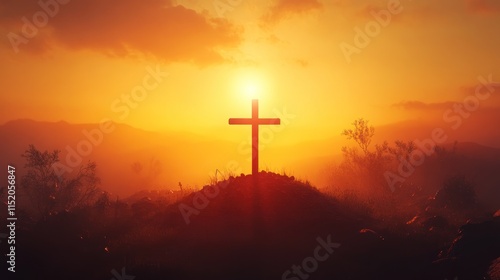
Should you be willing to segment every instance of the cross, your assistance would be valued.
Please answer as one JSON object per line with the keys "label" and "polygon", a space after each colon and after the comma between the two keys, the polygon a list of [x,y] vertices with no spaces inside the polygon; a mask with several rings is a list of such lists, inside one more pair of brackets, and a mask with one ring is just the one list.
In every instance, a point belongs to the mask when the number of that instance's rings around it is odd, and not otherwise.
{"label": "cross", "polygon": [[252,125],[252,175],[256,176],[258,173],[258,136],[259,138],[258,131],[259,125],[280,125],[280,118],[259,118],[258,113],[258,99],[252,99],[252,118],[229,118],[229,125]]}

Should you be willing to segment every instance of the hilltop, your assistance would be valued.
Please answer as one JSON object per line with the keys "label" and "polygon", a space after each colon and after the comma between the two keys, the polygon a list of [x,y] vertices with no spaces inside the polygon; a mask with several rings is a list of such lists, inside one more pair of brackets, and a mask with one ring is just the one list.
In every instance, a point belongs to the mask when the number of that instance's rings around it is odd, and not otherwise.
{"label": "hilltop", "polygon": [[[155,243],[146,250],[158,251],[156,262],[161,262],[177,275],[184,275],[182,279],[196,279],[210,276],[209,279],[228,279],[232,276],[241,279],[280,279],[282,274],[293,264],[312,254],[319,238],[340,243],[348,238],[362,237],[359,231],[372,223],[368,213],[362,215],[350,213],[344,210],[336,200],[323,194],[309,184],[298,181],[293,177],[271,173],[261,172],[257,178],[250,175],[233,177],[213,185],[208,185],[198,192],[193,193],[159,213],[147,216],[146,224],[154,223],[163,231],[174,231],[175,235],[170,243],[160,250]],[[322,271],[326,273],[338,257],[333,255]],[[341,252],[347,250],[351,245],[345,244],[337,248]],[[137,257],[152,258],[151,253],[146,256]],[[245,273],[239,276],[237,272]],[[147,272],[141,271],[141,275]],[[165,251],[169,252],[164,256]]]}
{"label": "hilltop", "polygon": [[[253,279],[425,279],[438,280],[453,277],[456,255],[462,260],[473,259],[459,267],[469,275],[478,277],[484,274],[490,262],[498,256],[498,220],[464,226],[457,242],[452,245],[454,237],[453,227],[444,223],[434,225],[388,221],[374,215],[359,202],[348,203],[320,192],[308,183],[297,180],[292,176],[261,172],[258,176],[242,175],[204,186],[201,190],[179,194],[177,201],[165,199],[166,194],[138,199],[130,204],[123,201],[101,201],[94,206],[51,214],[47,219],[30,225],[25,217],[18,231],[19,263],[37,269],[21,271],[19,275],[23,279],[43,278],[64,279],[110,279],[109,271],[126,269],[127,274],[142,279]],[[474,244],[479,244],[491,252],[479,258],[474,257]],[[477,236],[490,236],[478,241]]]}
{"label": "hilltop", "polygon": [[[418,235],[412,243],[405,234],[398,235],[371,217],[369,211],[361,206],[357,210],[321,192],[306,182],[297,181],[293,176],[262,172],[257,177],[243,175],[205,186],[202,190],[190,194],[176,203],[156,212],[150,201],[137,201],[136,209],[141,208],[141,219],[132,233],[123,241],[117,241],[108,248],[118,256],[126,255],[137,275],[154,279],[156,275],[173,275],[172,279],[295,279],[292,266],[302,266],[305,259],[314,258],[316,248],[326,243],[332,246],[331,251],[321,251],[322,256],[329,256],[323,261],[316,261],[318,266],[311,272],[301,271],[315,279],[363,279],[376,276],[388,279],[402,279],[418,266],[429,265],[437,254],[435,240],[426,240]],[[133,248],[135,243],[141,243],[140,247],[133,251],[123,250],[123,246]],[[287,270],[292,271],[283,278]]]}

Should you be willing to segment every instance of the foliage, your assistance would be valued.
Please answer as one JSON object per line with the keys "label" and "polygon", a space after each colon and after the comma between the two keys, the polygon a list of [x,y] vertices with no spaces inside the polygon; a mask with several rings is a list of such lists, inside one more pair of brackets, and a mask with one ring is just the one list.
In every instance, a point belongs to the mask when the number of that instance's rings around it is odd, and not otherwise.
{"label": "foliage", "polygon": [[389,189],[384,174],[387,171],[395,172],[402,160],[408,161],[412,153],[416,150],[416,144],[412,141],[408,141],[396,140],[392,146],[387,142],[375,145],[371,151],[370,147],[375,131],[374,127],[369,125],[369,121],[361,118],[356,120],[352,123],[355,128],[349,129],[345,129],[342,133],[348,140],[352,140],[361,148],[362,154],[356,147],[342,147],[343,160],[335,172],[335,179],[339,185],[352,189],[367,191],[372,194],[385,194]]}
{"label": "foliage", "polygon": [[144,164],[139,161],[136,161],[131,164],[131,168],[134,173],[145,180],[145,184],[151,186],[155,184],[163,171],[163,166],[161,161],[154,157],[152,157],[148,163]]}
{"label": "foliage", "polygon": [[342,135],[347,137],[348,140],[354,140],[360,147],[365,154],[368,154],[368,148],[371,142],[374,135],[374,127],[368,125],[368,121],[361,118],[356,120],[352,124],[354,125],[354,129],[347,129],[342,132]]}
{"label": "foliage", "polygon": [[45,218],[53,212],[56,211],[66,210],[87,205],[93,201],[98,193],[97,185],[100,181],[96,174],[96,162],[91,162],[81,166],[70,179],[68,176],[58,176],[52,166],[59,161],[59,155],[60,151],[56,150],[51,152],[47,151],[42,152],[36,149],[34,145],[30,145],[22,156],[26,159],[26,163],[27,173],[23,176],[21,185],[29,198],[35,211],[39,214],[41,218]]}
{"label": "foliage", "polygon": [[369,147],[372,141],[375,131],[373,126],[369,126],[368,121],[361,118],[353,122],[354,129],[347,129],[342,132],[342,136],[347,136],[347,140],[353,140],[361,148],[362,154],[356,147],[343,147],[342,150],[344,158],[342,162],[335,172],[334,176],[337,184],[351,189],[362,190],[367,190],[371,191],[380,189],[385,187],[383,173],[387,168],[390,157],[390,150],[388,145],[385,141],[382,145],[375,145],[374,151],[370,151]]}
{"label": "foliage", "polygon": [[449,178],[444,184],[443,188],[438,191],[435,196],[435,200],[440,206],[453,208],[454,209],[464,209],[469,208],[475,204],[475,200],[476,196],[474,186],[462,176],[454,176],[456,177]]}
{"label": "foliage", "polygon": [[95,201],[94,205],[98,210],[103,211],[110,207],[112,203],[111,204],[110,194],[107,192],[101,192],[97,197],[96,201]]}

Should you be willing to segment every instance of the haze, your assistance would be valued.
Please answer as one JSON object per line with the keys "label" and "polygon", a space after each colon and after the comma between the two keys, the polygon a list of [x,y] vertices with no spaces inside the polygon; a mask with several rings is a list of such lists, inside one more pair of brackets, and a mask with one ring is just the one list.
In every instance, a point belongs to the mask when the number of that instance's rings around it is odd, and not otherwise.
{"label": "haze", "polygon": [[[0,48],[2,93],[0,97],[1,123],[19,119],[53,122],[63,121],[73,124],[96,124],[106,119],[143,130],[178,136],[196,146],[199,141],[214,141],[225,147],[223,159],[241,158],[241,144],[250,139],[249,127],[231,127],[226,123],[229,117],[250,117],[251,98],[259,98],[261,117],[284,117],[281,127],[263,133],[265,144],[261,152],[261,166],[277,171],[288,170],[307,179],[320,180],[302,169],[319,170],[323,167],[305,163],[338,154],[345,143],[340,133],[356,119],[365,118],[376,127],[374,144],[387,140],[413,140],[429,138],[434,128],[444,128],[448,142],[469,142],[499,148],[500,136],[497,126],[500,119],[500,57],[498,53],[500,46],[500,4],[494,0],[396,1],[319,1],[315,0],[235,1],[228,3],[220,1],[98,1],[73,0],[48,9],[54,13],[34,31],[27,27],[23,16],[33,25],[33,15],[44,9],[33,1],[1,1],[0,28],[4,34]],[[168,182],[187,181],[190,185],[201,184],[214,169],[226,170],[227,159],[211,163],[202,151],[186,144],[184,157],[190,162],[188,174],[197,173],[195,180],[186,175]],[[122,146],[148,146],[130,135],[120,134]],[[79,143],[76,137],[73,141],[63,139],[60,146],[46,145],[40,147],[64,149]],[[249,173],[251,163],[241,160],[242,172]],[[28,140],[35,144],[43,139],[42,135]],[[291,162],[302,162],[300,168]],[[104,146],[95,148],[104,153]]]}

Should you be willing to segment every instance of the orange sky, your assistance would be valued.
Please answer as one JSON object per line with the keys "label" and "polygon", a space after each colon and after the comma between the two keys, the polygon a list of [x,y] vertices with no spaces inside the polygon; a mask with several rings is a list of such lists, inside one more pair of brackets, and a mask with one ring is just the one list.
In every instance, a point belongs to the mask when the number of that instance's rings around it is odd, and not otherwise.
{"label": "orange sky", "polygon": [[[21,118],[54,121],[64,120],[77,123],[98,122],[105,118],[150,130],[180,130],[233,140],[241,139],[244,129],[227,127],[228,117],[249,117],[252,94],[260,98],[261,116],[276,117],[275,111],[285,111],[296,116],[290,121],[287,136],[276,140],[290,143],[336,136],[356,118],[363,117],[378,125],[433,116],[437,122],[443,122],[442,115],[454,104],[473,94],[480,76],[491,79],[489,83],[500,81],[500,2],[493,0],[466,0],[420,1],[402,0],[362,1],[276,0],[272,1],[222,0],[193,1],[129,0],[104,1],[100,0],[41,1],[48,4],[46,11],[33,0],[5,0],[0,3],[0,29],[3,33],[0,49],[1,73],[0,122]],[[491,96],[481,101],[480,108],[487,108],[500,117],[500,87]],[[370,28],[369,43],[359,45],[357,30]],[[27,27],[23,18],[32,23],[34,18],[40,24],[35,33]],[[390,17],[379,23],[374,18],[374,13]],[[358,50],[350,55],[345,54],[346,44]],[[162,72],[155,81],[149,72],[157,70]],[[131,93],[139,97],[129,102]]]}

